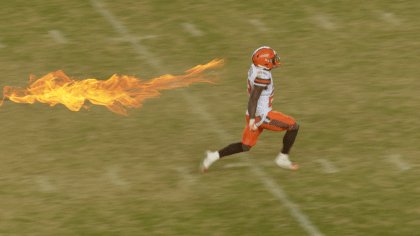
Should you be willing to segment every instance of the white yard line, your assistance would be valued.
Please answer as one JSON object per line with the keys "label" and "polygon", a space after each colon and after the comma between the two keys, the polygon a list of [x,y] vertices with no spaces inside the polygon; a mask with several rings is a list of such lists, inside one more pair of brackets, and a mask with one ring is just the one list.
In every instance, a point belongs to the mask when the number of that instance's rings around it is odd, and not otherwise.
{"label": "white yard line", "polygon": [[47,177],[43,176],[37,176],[36,178],[36,182],[40,188],[41,191],[44,192],[51,192],[55,191],[56,188],[52,185]]}
{"label": "white yard line", "polygon": [[397,19],[393,13],[382,13],[382,15],[381,15],[383,20],[388,23],[395,26],[399,26],[401,23],[399,19]]}
{"label": "white yard line", "polygon": [[397,154],[393,154],[395,155],[389,155],[388,158],[391,162],[395,164],[399,169],[404,171],[407,170],[411,169],[411,166],[403,161],[401,158],[401,155]]}
{"label": "white yard line", "polygon": [[[224,168],[230,168],[245,167],[249,167],[253,164],[249,163],[245,163],[240,162],[236,163],[232,163],[224,165]],[[268,161],[262,162],[258,162],[257,165],[264,166],[277,166],[274,161],[274,160],[271,162],[266,162]]]}
{"label": "white yard line", "polygon": [[138,37],[140,36],[134,37],[128,37],[130,38],[124,37],[110,38],[111,41],[125,42],[140,41],[146,39],[156,38],[156,36],[154,35],[146,35],[148,36]]}
{"label": "white yard line", "polygon": [[117,174],[118,170],[117,168],[111,168],[106,174],[109,180],[114,184],[118,186],[125,186],[129,184],[129,183],[121,179]]}
{"label": "white yard line", "polygon": [[[314,236],[324,236],[324,235],[310,220],[307,216],[300,211],[299,206],[292,202],[279,186],[270,178],[263,172],[259,173],[259,174],[262,179],[265,186],[269,189],[271,193],[279,199],[280,199],[284,206],[286,206],[293,217],[299,222],[301,226],[309,235]],[[254,172],[258,172],[262,170],[259,168],[260,169],[255,169]]]}
{"label": "white yard line", "polygon": [[317,15],[319,16],[315,16],[314,19],[318,25],[327,30],[332,30],[336,29],[336,24],[331,21],[328,17]]}
{"label": "white yard line", "polygon": [[203,36],[204,34],[204,32],[203,32],[197,28],[194,24],[188,23],[183,23],[182,25],[186,31],[190,33],[193,36]]}
{"label": "white yard line", "polygon": [[243,167],[247,167],[251,166],[251,163],[230,163],[232,164],[227,164],[223,167],[226,168],[232,168]]}
{"label": "white yard line", "polygon": [[268,31],[268,30],[264,25],[259,19],[249,19],[248,22],[255,27],[256,27],[257,30],[263,32]]}
{"label": "white yard line", "polygon": [[[394,13],[388,12],[384,12],[377,6],[373,7],[369,4],[364,5],[368,8],[375,16],[376,17],[381,20],[389,26],[399,26],[403,24],[404,23],[403,19],[397,18]],[[389,27],[384,28],[387,29],[389,29]]]}
{"label": "white yard line", "polygon": [[196,180],[190,173],[190,172],[187,168],[183,167],[179,167],[175,169],[182,175],[186,182],[190,185],[194,184]]}
{"label": "white yard line", "polygon": [[66,39],[59,30],[50,30],[52,31],[48,31],[49,35],[58,43],[60,44],[64,44],[68,42]]}
{"label": "white yard line", "polygon": [[[300,207],[289,200],[287,195],[283,191],[280,186],[265,173],[261,167],[255,165],[251,165],[250,168],[253,173],[260,178],[263,183],[270,191],[277,198],[288,208],[290,212],[300,224],[302,228],[306,230],[309,235],[314,236],[322,236],[324,235],[308,218],[299,208]],[[235,140],[235,138],[220,127],[211,114],[204,109],[198,98],[191,95],[184,89],[179,90],[184,92],[182,94],[193,109],[194,112],[198,112],[204,121],[215,130],[217,134],[219,134],[221,139],[228,141]],[[113,25],[114,29],[124,37],[131,38],[132,36],[126,28],[108,11],[104,7],[98,0],[90,0],[93,6]],[[153,62],[149,57],[151,54],[147,49],[147,48],[136,41],[131,41],[136,52],[140,57],[144,58],[146,62],[149,62],[152,67],[163,74],[167,74],[162,69],[160,65]],[[250,157],[245,153],[244,157],[250,163]]]}
{"label": "white yard line", "polygon": [[130,39],[131,40],[129,42],[133,45],[135,53],[143,60],[150,63],[154,68],[158,68],[161,66],[160,61],[156,56],[148,51],[148,49],[137,41],[134,36],[131,35],[126,27],[119,22],[109,11],[105,9],[104,4],[97,0],[90,0],[90,1],[94,8],[100,12],[112,25],[115,30],[124,38]]}
{"label": "white yard line", "polygon": [[[191,174],[191,170],[185,167],[178,167],[174,169],[181,174],[183,178],[188,185],[191,185],[195,183],[196,181],[196,180],[195,176]],[[185,155],[182,151],[178,150],[175,150],[175,153],[173,153],[179,157],[185,156]],[[195,169],[196,171],[196,168]]]}
{"label": "white yard line", "polygon": [[315,161],[319,162],[322,165],[325,173],[335,173],[339,172],[337,168],[331,163],[324,159],[319,159]]}

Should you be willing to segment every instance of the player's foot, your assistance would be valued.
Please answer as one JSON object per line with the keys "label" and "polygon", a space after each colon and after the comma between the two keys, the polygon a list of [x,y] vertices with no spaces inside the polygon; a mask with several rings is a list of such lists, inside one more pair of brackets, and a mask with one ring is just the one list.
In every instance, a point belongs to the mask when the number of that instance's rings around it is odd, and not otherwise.
{"label": "player's foot", "polygon": [[292,163],[289,159],[287,154],[280,153],[275,160],[276,164],[280,167],[292,170],[296,170],[300,167],[299,166]]}
{"label": "player's foot", "polygon": [[219,154],[216,150],[216,152],[206,151],[205,155],[202,162],[201,161],[200,168],[200,172],[204,174],[211,165],[212,164],[219,159]]}

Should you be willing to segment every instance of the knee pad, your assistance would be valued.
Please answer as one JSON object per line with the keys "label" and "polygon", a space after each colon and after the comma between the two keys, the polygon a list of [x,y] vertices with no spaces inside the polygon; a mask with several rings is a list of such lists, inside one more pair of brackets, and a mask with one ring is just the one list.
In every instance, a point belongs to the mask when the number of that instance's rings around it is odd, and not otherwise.
{"label": "knee pad", "polygon": [[248,151],[253,147],[243,144],[242,144],[242,147],[243,151]]}

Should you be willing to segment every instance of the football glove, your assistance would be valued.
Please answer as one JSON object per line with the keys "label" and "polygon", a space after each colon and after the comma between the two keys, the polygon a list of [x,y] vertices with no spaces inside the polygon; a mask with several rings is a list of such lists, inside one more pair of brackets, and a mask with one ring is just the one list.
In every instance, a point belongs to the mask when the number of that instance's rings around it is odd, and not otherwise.
{"label": "football glove", "polygon": [[249,127],[251,131],[255,131],[259,128],[258,127],[255,122],[255,119],[253,118],[249,120]]}

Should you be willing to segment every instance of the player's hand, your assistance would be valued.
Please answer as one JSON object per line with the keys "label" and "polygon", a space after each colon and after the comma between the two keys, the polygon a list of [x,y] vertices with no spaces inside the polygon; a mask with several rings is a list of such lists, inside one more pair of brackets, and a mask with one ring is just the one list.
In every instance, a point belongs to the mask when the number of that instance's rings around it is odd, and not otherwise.
{"label": "player's hand", "polygon": [[256,131],[258,128],[255,122],[255,119],[250,119],[249,122],[249,127],[251,131]]}

